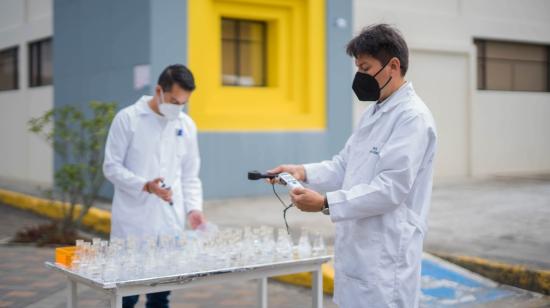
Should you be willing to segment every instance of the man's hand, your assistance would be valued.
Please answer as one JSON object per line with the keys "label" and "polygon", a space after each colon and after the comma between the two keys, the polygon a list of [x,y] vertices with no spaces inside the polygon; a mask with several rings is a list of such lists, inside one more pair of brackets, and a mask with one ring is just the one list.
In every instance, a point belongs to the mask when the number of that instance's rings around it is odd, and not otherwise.
{"label": "man's hand", "polygon": [[302,211],[307,212],[318,212],[323,210],[324,204],[324,199],[325,197],[317,192],[310,189],[302,188],[295,188],[290,192],[290,196],[292,201],[294,205]]}
{"label": "man's hand", "polygon": [[281,165],[276,167],[276,168],[269,170],[266,172],[273,174],[280,174],[278,173],[286,172],[290,174],[295,178],[300,181],[305,182],[306,180],[306,174],[305,169],[303,165],[298,165],[284,164],[286,165]]}
{"label": "man's hand", "polygon": [[206,221],[202,212],[198,210],[192,210],[187,214],[188,218],[188,225],[194,230],[199,226],[205,223],[206,223]]}
{"label": "man's hand", "polygon": [[160,184],[163,180],[163,178],[157,178],[151,181],[150,181],[145,184],[144,190],[154,194],[156,195],[163,200],[167,202],[172,202],[172,192],[170,189],[166,189],[162,188]]}

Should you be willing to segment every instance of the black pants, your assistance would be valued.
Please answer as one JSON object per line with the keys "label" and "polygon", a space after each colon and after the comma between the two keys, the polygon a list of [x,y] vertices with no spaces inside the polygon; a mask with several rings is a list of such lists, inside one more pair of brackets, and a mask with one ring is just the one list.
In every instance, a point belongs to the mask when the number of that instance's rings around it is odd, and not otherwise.
{"label": "black pants", "polygon": [[[170,291],[165,291],[167,292],[162,292],[146,294],[146,308],[169,308],[169,299]],[[129,296],[123,297],[123,308],[133,308],[139,300],[139,295],[135,295],[133,296]]]}

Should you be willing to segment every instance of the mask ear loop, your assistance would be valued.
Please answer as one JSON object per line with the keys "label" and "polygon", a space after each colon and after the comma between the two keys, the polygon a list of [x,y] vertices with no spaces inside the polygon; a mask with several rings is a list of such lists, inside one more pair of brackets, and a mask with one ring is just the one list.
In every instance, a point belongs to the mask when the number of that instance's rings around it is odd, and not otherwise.
{"label": "mask ear loop", "polygon": [[380,90],[384,89],[389,83],[392,79],[392,76],[390,76],[390,77],[386,83],[380,88]]}
{"label": "mask ear loop", "polygon": [[[386,62],[378,72],[374,75],[373,76],[374,79],[389,63],[393,58],[392,58]],[[392,79],[392,76],[390,76],[390,77],[386,83],[380,88],[380,90],[384,89],[389,83]]]}
{"label": "mask ear loop", "polygon": [[393,58],[392,58],[386,62],[377,73],[372,76],[375,77],[389,64],[389,63]]}
{"label": "mask ear loop", "polygon": [[160,92],[160,100],[159,105],[164,103],[163,89],[161,87]]}

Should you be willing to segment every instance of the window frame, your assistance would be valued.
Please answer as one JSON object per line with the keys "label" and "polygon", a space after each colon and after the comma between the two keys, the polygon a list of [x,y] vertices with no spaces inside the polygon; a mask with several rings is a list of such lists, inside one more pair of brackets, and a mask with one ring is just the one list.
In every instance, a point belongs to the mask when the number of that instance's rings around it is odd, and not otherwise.
{"label": "window frame", "polygon": [[[239,83],[231,84],[225,84],[222,78],[222,87],[246,87],[250,88],[257,87],[261,88],[269,86],[268,81],[268,66],[267,64],[269,60],[267,50],[268,46],[268,26],[267,21],[221,16],[221,25],[223,25],[224,20],[235,22],[235,32],[234,39],[225,39],[222,34],[221,38],[222,44],[227,40],[231,40],[235,45],[235,75],[238,79],[242,76],[240,73],[240,49],[242,43],[246,41],[240,38],[240,28],[242,23],[258,24],[262,26],[262,38],[261,42],[262,54],[262,72],[261,81],[259,84],[250,86],[238,84]],[[223,49],[221,50],[222,57],[221,68],[222,76],[223,78]]]}
{"label": "window frame", "polygon": [[[42,68],[43,70],[42,51],[42,47],[45,42],[50,42],[52,57],[51,61],[53,66],[53,37],[49,37],[43,38],[31,41],[27,43],[28,51],[28,84],[29,88],[32,88],[53,85],[53,73],[52,71],[51,82],[47,84],[43,79]],[[37,71],[36,76],[36,80],[34,80],[33,75],[34,70],[33,61],[33,49],[37,47],[37,62],[36,67]]]}
{"label": "window frame", "polygon": [[13,87],[4,89],[0,88],[0,92],[18,90],[20,89],[19,80],[19,45],[12,45],[14,46],[4,48],[0,50],[0,54],[6,53],[13,52],[14,57],[13,63],[15,68],[13,74],[14,81],[12,86]]}
{"label": "window frame", "polygon": [[[478,78],[476,88],[481,91],[517,92],[542,93],[550,93],[550,44],[535,43],[511,41],[494,39],[474,38],[474,44],[476,47],[477,56],[476,57],[476,78]],[[546,67],[546,88],[543,90],[528,90],[514,89],[513,85],[508,89],[503,90],[501,89],[488,89],[487,86],[488,82],[487,75],[487,59],[500,60],[496,58],[487,58],[487,43],[514,44],[541,47],[545,49],[546,57],[546,65],[541,61],[541,65]],[[531,62],[528,60],[519,59],[502,59],[504,60],[516,63],[519,62]],[[533,62],[539,62],[537,61],[530,61]]]}

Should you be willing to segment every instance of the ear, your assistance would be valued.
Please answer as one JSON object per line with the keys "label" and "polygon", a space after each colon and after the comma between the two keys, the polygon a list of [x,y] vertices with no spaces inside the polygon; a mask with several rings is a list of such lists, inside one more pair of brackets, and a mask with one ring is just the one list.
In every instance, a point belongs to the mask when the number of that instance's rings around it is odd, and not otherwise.
{"label": "ear", "polygon": [[400,60],[397,57],[393,57],[390,61],[390,66],[391,70],[396,70],[399,74],[401,70]]}
{"label": "ear", "polygon": [[160,94],[162,89],[160,85],[156,85],[155,89],[155,93],[157,97],[158,95],[160,98]]}

